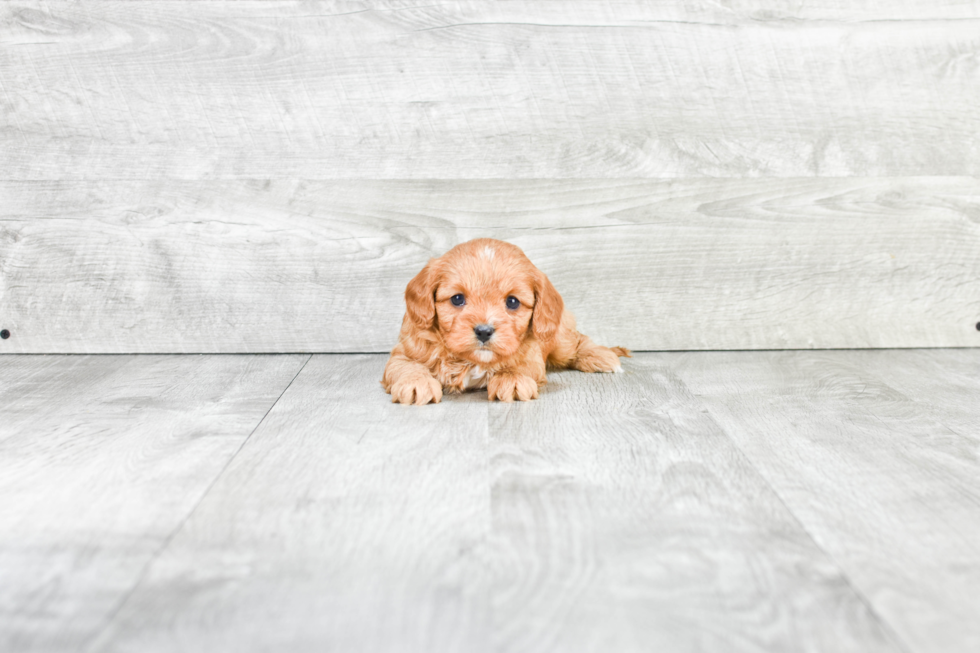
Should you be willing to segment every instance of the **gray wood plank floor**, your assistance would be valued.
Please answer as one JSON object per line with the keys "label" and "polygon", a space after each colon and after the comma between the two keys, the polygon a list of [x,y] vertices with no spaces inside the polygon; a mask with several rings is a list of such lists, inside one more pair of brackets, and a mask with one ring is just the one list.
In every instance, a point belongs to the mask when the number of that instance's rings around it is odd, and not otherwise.
{"label": "gray wood plank floor", "polygon": [[976,650],[980,645],[980,401],[980,349],[637,354],[621,376],[552,373],[540,400],[522,405],[489,404],[479,392],[423,408],[392,405],[378,383],[385,356],[5,356],[0,365],[0,650],[21,651],[899,651],[909,653]]}
{"label": "gray wood plank floor", "polygon": [[[879,352],[813,353],[716,353],[709,356],[686,354],[669,359],[712,416],[748,456],[820,546],[834,558],[856,587],[914,650],[980,651],[980,479],[980,357],[975,350],[955,352],[913,352],[898,366],[898,354],[883,357]],[[958,383],[971,382],[974,398],[971,425],[962,422],[962,399],[955,394],[946,400],[949,357],[959,358]],[[947,409],[959,420],[944,424]],[[924,385],[923,393],[898,391]],[[963,374],[963,360],[971,363],[973,371]]]}
{"label": "gray wood plank floor", "polygon": [[0,357],[0,652],[78,650],[102,627],[171,536],[193,509],[309,356],[186,356],[26,357]]}

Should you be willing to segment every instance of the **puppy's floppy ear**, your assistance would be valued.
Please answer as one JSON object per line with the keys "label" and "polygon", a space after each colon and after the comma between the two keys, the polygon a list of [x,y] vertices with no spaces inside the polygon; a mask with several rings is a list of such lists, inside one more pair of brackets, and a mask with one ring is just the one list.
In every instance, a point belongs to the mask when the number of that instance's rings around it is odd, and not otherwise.
{"label": "puppy's floppy ear", "polygon": [[532,316],[532,330],[535,337],[538,341],[545,342],[554,338],[560,325],[561,318],[564,308],[563,300],[546,275],[539,270],[535,273],[535,304]]}
{"label": "puppy's floppy ear", "polygon": [[436,276],[435,271],[437,259],[432,259],[408,284],[405,291],[405,297],[407,313],[418,327],[424,329],[431,328],[435,315],[435,304]]}

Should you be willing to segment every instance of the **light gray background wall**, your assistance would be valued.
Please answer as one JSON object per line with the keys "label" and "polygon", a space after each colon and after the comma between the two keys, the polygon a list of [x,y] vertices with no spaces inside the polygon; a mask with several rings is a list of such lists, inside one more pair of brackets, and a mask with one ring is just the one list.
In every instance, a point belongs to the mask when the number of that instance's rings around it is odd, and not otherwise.
{"label": "light gray background wall", "polygon": [[385,351],[393,344],[401,317],[403,284],[431,257],[471,237],[492,236],[516,242],[552,277],[585,331],[604,343],[643,349],[960,346],[980,344],[980,2],[550,2],[308,2],[144,1],[28,2],[0,1],[0,327],[11,331],[0,352]]}

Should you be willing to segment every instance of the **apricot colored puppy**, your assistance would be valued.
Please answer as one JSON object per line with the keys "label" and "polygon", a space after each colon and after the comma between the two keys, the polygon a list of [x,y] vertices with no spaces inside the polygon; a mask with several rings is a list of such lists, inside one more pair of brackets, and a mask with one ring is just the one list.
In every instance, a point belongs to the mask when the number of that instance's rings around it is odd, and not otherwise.
{"label": "apricot colored puppy", "polygon": [[546,382],[546,369],[577,369],[586,372],[623,372],[618,357],[631,355],[628,349],[602,347],[576,331],[574,318],[547,277],[531,263],[519,247],[494,239],[477,239],[459,245],[429,263],[408,284],[405,295],[407,309],[398,339],[384,370],[382,385],[396,403],[422,405],[440,401],[444,392],[457,393],[476,388],[487,388],[489,400],[524,401],[537,398],[540,387]]}

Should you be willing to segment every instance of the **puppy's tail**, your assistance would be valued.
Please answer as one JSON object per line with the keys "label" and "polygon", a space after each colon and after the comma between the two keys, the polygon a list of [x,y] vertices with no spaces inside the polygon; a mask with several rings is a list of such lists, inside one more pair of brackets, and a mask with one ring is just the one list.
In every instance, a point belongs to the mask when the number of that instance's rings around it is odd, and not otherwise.
{"label": "puppy's tail", "polygon": [[631,358],[631,350],[621,347],[611,347],[610,349],[620,357],[626,357]]}

